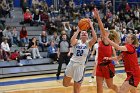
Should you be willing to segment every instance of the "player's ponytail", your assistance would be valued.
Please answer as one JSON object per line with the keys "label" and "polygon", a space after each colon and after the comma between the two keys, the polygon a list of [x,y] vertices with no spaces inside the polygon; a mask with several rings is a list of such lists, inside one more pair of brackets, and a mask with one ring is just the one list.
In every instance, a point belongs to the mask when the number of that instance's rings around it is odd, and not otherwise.
{"label": "player's ponytail", "polygon": [[118,33],[116,33],[118,32],[114,30],[110,30],[109,39],[117,43],[120,43],[120,38]]}
{"label": "player's ponytail", "polygon": [[138,40],[136,36],[137,35],[131,34],[131,39],[134,41],[131,43],[137,47],[139,46]]}

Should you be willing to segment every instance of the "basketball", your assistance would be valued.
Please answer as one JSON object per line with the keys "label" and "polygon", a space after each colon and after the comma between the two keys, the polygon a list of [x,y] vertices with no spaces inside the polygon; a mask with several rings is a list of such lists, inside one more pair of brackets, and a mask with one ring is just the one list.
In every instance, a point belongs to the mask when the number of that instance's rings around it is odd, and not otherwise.
{"label": "basketball", "polygon": [[80,30],[87,31],[90,27],[89,19],[85,18],[81,19],[78,23],[78,26]]}

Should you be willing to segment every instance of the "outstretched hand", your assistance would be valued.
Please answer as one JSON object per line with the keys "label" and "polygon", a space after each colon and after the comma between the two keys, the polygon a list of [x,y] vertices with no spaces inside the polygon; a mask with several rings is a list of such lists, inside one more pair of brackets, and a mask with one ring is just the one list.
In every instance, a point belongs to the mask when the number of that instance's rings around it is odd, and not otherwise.
{"label": "outstretched hand", "polygon": [[94,8],[92,14],[93,12],[93,15],[96,19],[99,15],[99,13],[97,9],[97,8]]}
{"label": "outstretched hand", "polygon": [[93,27],[93,23],[92,23],[91,19],[87,19],[89,20],[90,27]]}

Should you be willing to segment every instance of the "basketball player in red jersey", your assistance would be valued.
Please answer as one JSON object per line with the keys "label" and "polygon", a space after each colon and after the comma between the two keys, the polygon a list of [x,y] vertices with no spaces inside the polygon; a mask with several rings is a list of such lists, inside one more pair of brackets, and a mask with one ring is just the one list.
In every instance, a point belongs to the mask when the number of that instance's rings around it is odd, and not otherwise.
{"label": "basketball player in red jersey", "polygon": [[[113,53],[113,49],[111,45],[109,45],[109,42],[103,38],[101,38],[101,41],[99,42],[98,53],[98,60],[96,72],[97,89],[97,93],[103,93],[103,84],[104,78],[108,88],[112,89],[116,92],[118,92],[118,90],[117,86],[113,84],[113,78],[115,75],[115,68],[111,61],[107,64],[103,66],[102,64],[104,60],[102,59],[105,57],[111,57]],[[99,15],[98,10],[95,8],[93,12],[94,13],[94,17],[97,19],[100,29],[101,37],[103,37],[104,37],[106,32],[102,22]],[[110,39],[116,42],[117,40],[119,43],[119,37],[116,31],[111,31],[111,34],[109,36]]]}
{"label": "basketball player in red jersey", "polygon": [[135,49],[135,45],[136,46],[138,45],[138,41],[136,36],[133,34],[128,34],[126,38],[126,41],[124,46],[120,46],[112,41],[106,36],[105,38],[110,44],[111,45],[115,47],[113,48],[115,48],[122,51],[122,53],[117,57],[106,57],[103,59],[110,60],[121,60],[121,58],[124,62],[125,71],[127,75],[127,78],[126,79],[120,88],[118,92],[119,93],[128,93],[130,91],[132,93],[138,93],[136,89],[140,81],[140,69],[138,64],[138,60],[137,53]]}

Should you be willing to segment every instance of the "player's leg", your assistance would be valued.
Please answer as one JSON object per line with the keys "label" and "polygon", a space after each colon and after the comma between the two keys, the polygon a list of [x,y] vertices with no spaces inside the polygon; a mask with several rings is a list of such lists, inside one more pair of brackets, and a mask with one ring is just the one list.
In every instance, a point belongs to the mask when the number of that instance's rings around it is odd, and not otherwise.
{"label": "player's leg", "polygon": [[129,83],[129,81],[125,81],[120,88],[118,92],[119,93],[128,93],[131,87],[132,87]]}
{"label": "player's leg", "polygon": [[80,93],[81,83],[77,82],[74,82],[74,93]]}
{"label": "player's leg", "polygon": [[74,77],[73,75],[74,83],[74,93],[80,93],[80,89],[82,82],[84,78],[85,68],[84,64],[78,63],[73,64],[75,65],[74,69],[75,67],[74,72]]}
{"label": "player's leg", "polygon": [[71,81],[72,78],[74,73],[73,63],[74,62],[70,61],[66,68],[65,73],[63,80],[63,86],[68,87],[69,86],[73,86],[73,83]]}
{"label": "player's leg", "polygon": [[96,76],[97,88],[97,93],[103,93],[103,82],[104,78],[99,76]]}
{"label": "player's leg", "polygon": [[73,83],[71,81],[72,78],[65,75],[63,79],[63,86],[68,87],[69,86],[73,86]]}
{"label": "player's leg", "polygon": [[106,83],[108,88],[112,89],[117,93],[118,91],[118,87],[114,84],[113,83],[113,78],[109,78],[111,79],[105,79]]}

